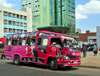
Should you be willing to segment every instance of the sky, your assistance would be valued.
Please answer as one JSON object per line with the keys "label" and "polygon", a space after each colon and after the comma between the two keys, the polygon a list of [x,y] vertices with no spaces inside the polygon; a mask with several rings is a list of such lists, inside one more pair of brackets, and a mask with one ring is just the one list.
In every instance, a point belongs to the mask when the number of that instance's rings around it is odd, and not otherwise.
{"label": "sky", "polygon": [[[82,29],[81,30],[83,34],[84,32],[85,34],[86,30],[90,30],[90,32],[96,32],[96,27],[99,26],[100,26],[100,0],[75,0],[75,5],[76,11],[75,9],[76,13],[76,28]],[[21,5],[21,0],[0,0],[0,5],[8,7],[19,10],[21,10],[22,6]]]}

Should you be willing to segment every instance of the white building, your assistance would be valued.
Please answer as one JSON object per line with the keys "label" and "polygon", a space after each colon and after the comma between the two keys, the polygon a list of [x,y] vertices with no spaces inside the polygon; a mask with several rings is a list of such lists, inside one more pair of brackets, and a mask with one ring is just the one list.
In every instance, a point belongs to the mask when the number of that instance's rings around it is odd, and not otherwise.
{"label": "white building", "polygon": [[76,27],[76,32],[79,33],[81,33],[81,29],[77,28]]}
{"label": "white building", "polygon": [[25,32],[31,32],[32,30],[32,13],[31,8],[27,7],[26,9],[21,10],[17,10],[10,8],[2,6],[0,6],[0,37],[3,37],[7,34],[11,34]]}
{"label": "white building", "polygon": [[96,32],[97,38],[97,45],[99,49],[100,47],[100,26],[97,26],[96,30],[97,28],[97,34]]}

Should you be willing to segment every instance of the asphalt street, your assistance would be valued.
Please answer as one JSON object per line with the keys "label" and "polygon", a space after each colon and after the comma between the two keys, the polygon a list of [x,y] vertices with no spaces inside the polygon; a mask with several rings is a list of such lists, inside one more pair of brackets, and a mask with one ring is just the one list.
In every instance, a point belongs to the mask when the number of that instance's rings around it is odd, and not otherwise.
{"label": "asphalt street", "polygon": [[18,65],[18,66],[13,63],[12,61],[8,60],[0,60],[0,76],[100,76],[100,69],[94,69],[88,68],[74,67],[70,69],[67,69],[63,67],[59,67],[58,70],[52,71],[54,70],[50,70],[48,66],[39,65],[35,65],[35,66],[31,64],[32,65],[25,63],[24,63],[20,65]]}

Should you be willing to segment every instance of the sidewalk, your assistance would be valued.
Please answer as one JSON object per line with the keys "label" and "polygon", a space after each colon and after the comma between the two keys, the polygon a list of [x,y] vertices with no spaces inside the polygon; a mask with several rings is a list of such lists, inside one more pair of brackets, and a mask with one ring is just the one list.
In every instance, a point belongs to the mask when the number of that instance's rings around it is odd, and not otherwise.
{"label": "sidewalk", "polygon": [[85,67],[92,68],[96,68],[100,69],[100,54],[97,54],[95,57],[93,53],[94,52],[87,52],[87,55],[84,59],[83,56],[83,51],[81,54],[81,65],[78,67]]}

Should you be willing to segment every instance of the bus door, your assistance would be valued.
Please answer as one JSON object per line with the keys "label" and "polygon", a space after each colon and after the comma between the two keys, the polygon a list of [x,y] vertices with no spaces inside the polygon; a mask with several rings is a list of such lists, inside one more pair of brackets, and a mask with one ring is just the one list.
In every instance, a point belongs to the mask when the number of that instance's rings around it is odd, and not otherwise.
{"label": "bus door", "polygon": [[[34,55],[33,50],[35,47],[35,37],[28,37],[27,40],[26,46],[27,44],[26,49],[26,53],[28,57],[34,58]],[[34,61],[35,61],[35,60],[34,59]]]}
{"label": "bus door", "polygon": [[63,48],[62,43],[60,38],[58,37],[51,37],[50,40],[50,49],[49,53],[54,56],[60,61],[64,60],[63,59],[62,57],[63,51],[62,52]]}
{"label": "bus door", "polygon": [[11,54],[11,45],[12,47],[11,42],[11,38],[6,38],[6,42],[4,47],[5,53],[6,54]]}
{"label": "bus door", "polygon": [[33,57],[35,57],[33,51],[33,50],[35,47],[35,40],[37,32],[31,32],[27,34],[27,38],[26,47],[26,52],[25,52],[27,56],[27,57],[34,58],[31,60],[35,61],[37,60]]}
{"label": "bus door", "polygon": [[36,55],[38,59],[39,62],[43,62],[43,64],[45,60],[46,62],[46,59],[47,53],[49,49],[47,49],[48,47],[49,38],[47,37],[39,37],[37,40],[37,45],[36,49],[37,53],[36,54],[38,55]]}

